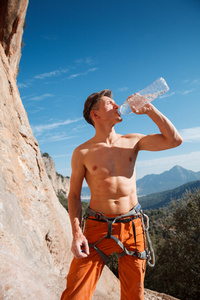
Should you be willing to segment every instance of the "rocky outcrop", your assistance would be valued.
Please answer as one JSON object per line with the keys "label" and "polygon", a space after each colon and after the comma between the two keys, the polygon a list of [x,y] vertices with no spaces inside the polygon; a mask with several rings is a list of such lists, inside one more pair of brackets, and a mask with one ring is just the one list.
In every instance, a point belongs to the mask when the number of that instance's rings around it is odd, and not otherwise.
{"label": "rocky outcrop", "polygon": [[65,278],[71,258],[70,246],[71,240],[70,222],[67,213],[60,204],[57,198],[46,174],[43,162],[37,142],[33,135],[16,86],[15,75],[16,68],[13,64],[12,56],[7,56],[4,48],[0,44],[0,145],[1,170],[0,185],[0,277],[0,299],[59,299],[60,294],[65,286]]}
{"label": "rocky outcrop", "polygon": [[163,293],[160,293],[146,289],[145,288],[144,299],[147,300],[178,300],[178,299],[171,296],[167,295]]}
{"label": "rocky outcrop", "polygon": [[[37,141],[34,137],[28,121],[27,115],[22,104],[16,83],[16,77],[20,55],[24,19],[28,0],[18,0],[6,1],[2,0],[0,4],[0,22],[1,26],[0,45],[0,157],[1,161],[0,180],[0,279],[0,299],[13,299],[17,300],[26,299],[58,300],[66,284],[66,276],[72,257],[70,249],[71,241],[71,228],[68,214],[59,202],[53,189],[45,170],[44,164]],[[112,288],[115,294],[119,294],[119,287],[114,276],[106,268],[102,278],[113,277],[101,290],[97,288],[95,299],[101,291],[106,294]]]}
{"label": "rocky outcrop", "polygon": [[9,64],[12,70],[14,77],[16,77],[18,73],[18,67],[21,56],[22,35],[25,22],[25,17],[28,4],[28,0],[1,0],[0,7],[0,41],[3,48],[8,59]]}
{"label": "rocky outcrop", "polygon": [[46,172],[47,172],[48,177],[50,180],[55,192],[56,192],[56,195],[60,194],[66,197],[68,196],[69,190],[70,179],[69,177],[65,177],[62,175],[57,173],[55,169],[55,164],[53,160],[49,155],[48,153],[44,153],[42,156],[44,163]]}

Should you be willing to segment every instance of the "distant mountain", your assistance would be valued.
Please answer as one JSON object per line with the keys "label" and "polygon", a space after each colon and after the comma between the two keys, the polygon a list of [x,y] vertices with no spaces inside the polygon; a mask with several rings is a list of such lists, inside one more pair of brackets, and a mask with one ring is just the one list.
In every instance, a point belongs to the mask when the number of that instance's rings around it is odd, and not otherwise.
{"label": "distant mountain", "polygon": [[188,182],[195,181],[200,179],[200,172],[195,172],[185,169],[180,166],[176,166],[171,169],[160,174],[153,174],[144,176],[142,179],[137,180],[136,184],[137,186],[137,192],[138,196],[147,195],[175,188]]}
{"label": "distant mountain", "polygon": [[[168,206],[171,202],[171,199],[176,200],[179,198],[181,198],[182,194],[186,192],[187,191],[194,192],[195,190],[200,188],[200,180],[195,181],[189,182],[176,188],[161,192],[155,193],[148,195],[140,197],[138,199],[141,205],[144,210],[149,209],[155,209]],[[90,199],[90,192],[88,187],[83,187],[83,194],[82,201],[86,201]]]}
{"label": "distant mountain", "polygon": [[[194,181],[200,180],[200,172],[195,172],[185,169],[180,166],[176,166],[171,169],[160,174],[153,174],[144,176],[142,179],[137,180],[136,184],[137,188],[137,194],[139,197],[169,190],[180,186],[186,183]],[[81,196],[82,200],[86,200],[90,199],[90,191],[88,187],[83,187],[82,190]]]}
{"label": "distant mountain", "polygon": [[170,205],[172,199],[175,200],[181,197],[183,193],[185,193],[187,190],[191,192],[194,192],[195,190],[200,188],[200,180],[195,181],[191,182],[190,182],[173,189],[167,191],[156,193],[149,195],[141,197],[138,199],[143,209],[155,209],[160,208],[165,206],[169,206],[169,203]]}

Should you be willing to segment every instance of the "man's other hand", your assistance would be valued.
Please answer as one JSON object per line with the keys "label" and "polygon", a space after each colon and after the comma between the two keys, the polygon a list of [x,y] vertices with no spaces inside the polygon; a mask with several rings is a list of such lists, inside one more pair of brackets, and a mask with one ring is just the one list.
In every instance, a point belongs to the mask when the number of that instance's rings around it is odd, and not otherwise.
{"label": "man's other hand", "polygon": [[76,258],[84,258],[88,256],[89,254],[89,247],[88,242],[86,238],[83,234],[78,234],[80,235],[76,236],[73,238],[71,250],[75,257]]}

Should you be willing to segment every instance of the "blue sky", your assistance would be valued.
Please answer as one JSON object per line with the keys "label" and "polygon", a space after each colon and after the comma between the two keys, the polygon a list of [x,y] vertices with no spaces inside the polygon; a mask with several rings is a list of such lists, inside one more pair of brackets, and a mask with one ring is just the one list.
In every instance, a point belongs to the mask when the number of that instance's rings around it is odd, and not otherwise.
{"label": "blue sky", "polygon": [[[71,1],[61,0],[56,1],[48,0],[30,0],[26,18],[26,27],[23,38],[25,45],[23,49],[20,64],[20,70],[17,80],[19,90],[24,105],[34,134],[38,141],[42,152],[48,152],[55,162],[57,172],[65,176],[70,176],[71,170],[71,158],[74,148],[94,136],[94,130],[82,117],[83,106],[86,99],[91,93],[107,88],[112,89],[115,102],[121,105],[128,96],[144,88],[160,77],[164,77],[171,90],[163,97],[153,101],[154,105],[171,120],[184,138],[183,144],[177,148],[159,152],[151,152],[143,151],[139,153],[136,170],[138,179],[147,174],[157,174],[169,169],[176,165],[195,171],[200,171],[200,4],[199,0],[123,0],[91,0],[85,1],[75,0]],[[116,132],[123,134],[134,132],[146,134],[158,132],[157,126],[145,115],[141,116],[131,114],[123,117],[123,122],[116,126]]]}

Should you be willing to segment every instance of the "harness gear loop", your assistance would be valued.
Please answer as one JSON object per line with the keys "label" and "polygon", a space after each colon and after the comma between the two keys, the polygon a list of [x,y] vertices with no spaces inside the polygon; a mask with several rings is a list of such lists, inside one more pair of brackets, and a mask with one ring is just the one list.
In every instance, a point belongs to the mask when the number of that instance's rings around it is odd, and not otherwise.
{"label": "harness gear loop", "polygon": [[[155,256],[154,251],[151,240],[149,234],[148,229],[149,231],[149,217],[145,214],[142,212],[143,216],[142,221],[143,228],[146,234],[146,238],[148,253],[148,257],[147,262],[150,267],[154,267],[155,265]],[[146,226],[145,224],[144,217],[146,220]]]}
{"label": "harness gear loop", "polygon": [[[141,209],[141,205],[138,203],[132,210],[127,213],[123,215],[118,216],[114,218],[108,218],[101,213],[102,212],[97,212],[93,211],[90,207],[88,207],[84,216],[83,217],[81,227],[84,233],[86,219],[88,218],[91,220],[96,221],[103,222],[107,222],[108,226],[107,234],[105,235],[99,240],[94,244],[89,244],[89,246],[94,248],[98,253],[105,263],[106,264],[108,260],[108,256],[97,247],[97,244],[105,238],[110,238],[114,240],[123,251],[120,253],[116,253],[118,258],[122,257],[125,255],[135,256],[141,259],[146,259],[149,266],[152,267],[155,265],[155,257],[154,252],[148,231],[149,227],[149,219],[147,215],[143,213]],[[126,223],[132,221],[133,234],[135,242],[136,251],[131,251],[127,250],[123,243],[119,239],[112,235],[112,225],[115,223]],[[147,247],[144,251],[140,252],[137,251],[136,238],[136,232],[135,225],[133,220],[137,218],[141,218],[143,228],[145,233],[146,239],[146,247]],[[96,218],[95,219],[89,218],[91,216]],[[146,226],[145,224],[144,217],[146,221]]]}

